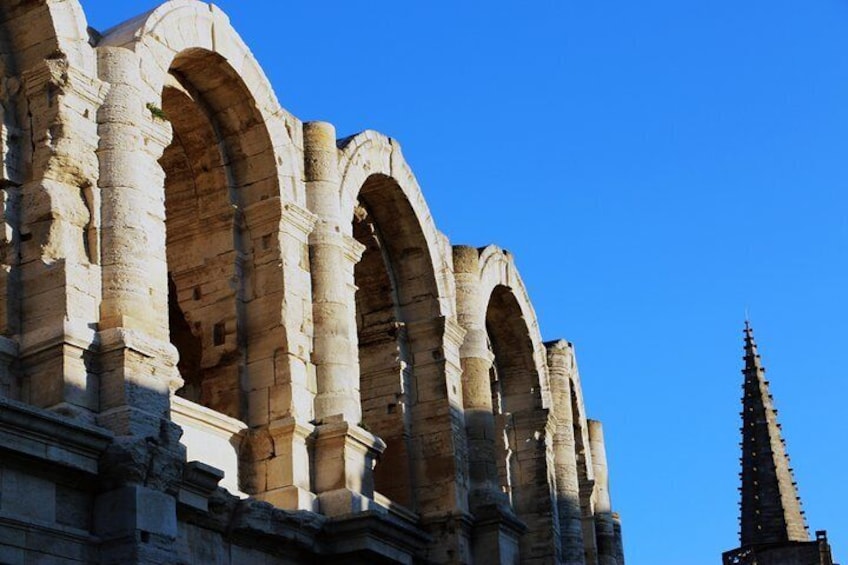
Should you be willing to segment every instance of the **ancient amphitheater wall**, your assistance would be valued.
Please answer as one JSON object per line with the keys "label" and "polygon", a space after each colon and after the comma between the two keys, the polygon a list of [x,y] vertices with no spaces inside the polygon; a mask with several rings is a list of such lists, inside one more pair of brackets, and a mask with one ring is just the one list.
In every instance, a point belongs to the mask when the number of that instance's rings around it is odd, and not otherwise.
{"label": "ancient amphitheater wall", "polygon": [[0,544],[0,562],[49,555],[83,562],[212,561],[310,562],[317,558],[471,563],[524,561],[581,563],[594,554],[596,492],[589,431],[573,349],[567,342],[543,343],[537,317],[512,255],[499,247],[454,247],[437,228],[418,182],[397,141],[372,130],[341,139],[329,122],[302,122],[282,108],[261,67],[218,7],[193,0],[173,0],[101,34],[88,28],[78,0],[11,1],[0,7],[0,448],[13,455],[0,466],[0,529],[26,533],[36,521],[51,543],[49,551],[35,543]]}
{"label": "ancient amphitheater wall", "polygon": [[[171,372],[168,387],[177,394],[173,409],[182,424],[202,422],[194,403],[249,426],[239,445],[241,468],[238,483],[245,492],[286,505],[312,507],[308,463],[295,463],[296,458],[308,460],[306,438],[311,432],[313,387],[310,383],[311,297],[307,239],[316,218],[305,209],[301,123],[282,109],[261,68],[222,12],[209,4],[176,1],[110,30],[98,43],[100,74],[112,86],[101,125],[101,160],[110,173],[100,183],[116,196],[104,205],[104,245],[113,261],[104,264],[104,303],[100,327],[133,327],[163,344],[168,339],[180,355],[179,376]],[[108,369],[118,386],[124,381],[120,359]],[[156,362],[172,370],[175,357],[167,354]],[[121,352],[127,344],[116,343],[111,349]],[[136,410],[150,410],[150,402]]]}

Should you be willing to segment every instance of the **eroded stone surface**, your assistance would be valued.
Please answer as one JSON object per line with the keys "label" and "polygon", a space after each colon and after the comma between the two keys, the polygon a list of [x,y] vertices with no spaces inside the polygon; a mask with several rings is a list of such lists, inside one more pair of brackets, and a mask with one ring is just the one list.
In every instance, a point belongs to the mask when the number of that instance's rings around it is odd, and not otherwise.
{"label": "eroded stone surface", "polygon": [[[620,523],[610,507],[602,439],[587,419],[573,349],[566,341],[543,343],[535,313],[512,256],[498,247],[454,247],[436,227],[422,192],[396,141],[370,130],[339,140],[331,123],[303,123],[281,108],[264,73],[220,9],[195,0],[173,0],[102,35],[89,31],[77,0],[4,1],[0,16],[0,394],[47,413],[58,448],[38,435],[47,421],[24,411],[3,444],[30,466],[13,462],[0,469],[0,559],[12,562],[46,559],[35,535],[5,535],[37,521],[53,553],[69,562],[293,563],[319,560],[371,562],[623,564]],[[34,508],[7,492],[32,493]]]}

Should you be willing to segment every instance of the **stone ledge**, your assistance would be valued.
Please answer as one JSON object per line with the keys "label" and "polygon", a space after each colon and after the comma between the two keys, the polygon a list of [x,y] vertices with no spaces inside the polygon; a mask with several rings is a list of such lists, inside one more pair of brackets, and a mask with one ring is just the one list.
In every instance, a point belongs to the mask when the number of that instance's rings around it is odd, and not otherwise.
{"label": "stone ledge", "polygon": [[96,330],[90,328],[86,324],[68,320],[63,320],[53,325],[33,332],[27,332],[22,336],[19,348],[21,357],[32,357],[59,345],[70,345],[85,351],[95,350],[100,344],[100,340]]}
{"label": "stone ledge", "polygon": [[208,511],[208,498],[219,488],[218,484],[224,477],[224,472],[214,467],[198,461],[191,461],[186,464],[183,471],[183,480],[178,495],[178,502],[202,511]]}
{"label": "stone ledge", "polygon": [[520,518],[514,514],[510,507],[500,504],[490,504],[477,507],[473,512],[475,527],[484,527],[497,525],[510,531],[516,536],[520,536],[526,532],[528,528]]}
{"label": "stone ledge", "polygon": [[11,339],[0,336],[0,359],[7,361],[10,361],[18,356],[19,351],[19,347],[17,342]]}
{"label": "stone ledge", "polygon": [[306,209],[291,203],[287,203],[283,205],[283,213],[282,218],[286,227],[292,226],[306,236],[310,235],[318,221],[318,216]]}
{"label": "stone ledge", "polygon": [[328,519],[311,511],[289,511],[276,508],[269,503],[252,499],[240,499],[220,488],[208,498],[208,512],[189,505],[179,505],[178,510],[178,520],[221,534],[226,541],[250,547],[273,554],[285,554],[289,556],[291,552],[301,551],[313,556],[319,533]]}
{"label": "stone ledge", "polygon": [[100,542],[99,538],[85,531],[61,525],[41,523],[32,519],[22,520],[5,515],[0,512],[0,545],[10,546],[26,552],[36,549],[46,554],[57,556],[67,559],[74,557],[81,562],[93,562]]}
{"label": "stone ledge", "polygon": [[67,420],[54,413],[5,398],[0,398],[0,448],[90,474],[98,474],[99,458],[114,438],[109,431],[95,426]]}
{"label": "stone ledge", "polygon": [[172,421],[181,425],[185,422],[190,422],[208,429],[225,437],[242,435],[249,427],[241,421],[176,395],[170,395]]}
{"label": "stone ledge", "polygon": [[411,523],[418,523],[420,520],[420,516],[416,513],[404,506],[375,491],[373,498],[374,502],[379,506],[385,508],[389,513],[394,515],[401,519]]}
{"label": "stone ledge", "polygon": [[411,564],[432,542],[432,538],[416,526],[383,511],[368,511],[334,518],[326,524],[322,533],[321,554],[332,558],[353,558],[358,557],[368,562],[377,562],[386,561]]}
{"label": "stone ledge", "polygon": [[308,555],[321,555],[321,562],[342,561],[357,556],[367,562],[388,562],[411,563],[433,543],[433,539],[415,524],[390,513],[383,509],[352,514],[330,519],[314,512],[281,510],[268,503],[252,499],[239,499],[220,488],[208,498],[208,510],[189,504],[180,504],[178,508],[179,520],[219,533],[228,542],[252,547],[269,553],[289,556],[300,551]]}
{"label": "stone ledge", "polygon": [[220,471],[221,475],[222,487],[243,499],[247,496],[239,491],[239,452],[249,426],[240,421],[173,394],[170,398],[171,406],[171,421],[181,427],[183,431],[181,442],[186,448],[188,461],[195,461]]}
{"label": "stone ledge", "polygon": [[353,424],[337,418],[332,417],[326,419],[315,427],[316,435],[319,441],[323,441],[335,438],[348,437],[354,440],[354,445],[361,450],[375,449],[382,453],[386,447],[385,442],[380,438],[374,434],[358,425]]}
{"label": "stone ledge", "polygon": [[136,351],[147,357],[162,359],[166,362],[176,365],[178,358],[177,348],[169,342],[165,342],[139,330],[120,327],[108,327],[99,331],[97,335],[101,354],[125,348]]}

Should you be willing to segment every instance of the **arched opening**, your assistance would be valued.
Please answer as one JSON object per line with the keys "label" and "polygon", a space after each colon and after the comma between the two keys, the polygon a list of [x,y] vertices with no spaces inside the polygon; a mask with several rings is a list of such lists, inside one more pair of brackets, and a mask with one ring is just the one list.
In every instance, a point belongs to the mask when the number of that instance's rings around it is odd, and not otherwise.
{"label": "arched opening", "polygon": [[[545,447],[539,431],[544,429],[545,412],[542,407],[538,373],[533,354],[533,343],[521,307],[511,289],[499,284],[493,290],[486,311],[486,328],[493,359],[490,373],[492,402],[495,424],[495,459],[500,489],[507,495],[515,513],[532,532],[537,532],[546,512],[545,497],[551,497],[547,486],[547,469],[544,461]],[[520,540],[522,555],[529,555],[526,548],[533,545],[527,540],[529,533]]]}
{"label": "arched opening", "polygon": [[534,381],[536,370],[532,354],[532,343],[519,305],[510,289],[504,286],[496,286],[491,296],[486,313],[486,325],[489,342],[494,358],[490,374],[492,391],[492,405],[495,413],[497,464],[501,490],[508,495],[516,511],[522,506],[521,492],[516,487],[521,480],[521,469],[518,461],[519,451],[523,448],[524,438],[519,438],[515,419],[516,415],[541,407],[537,385]]}
{"label": "arched opening", "polygon": [[416,322],[432,319],[436,314],[433,270],[425,240],[413,210],[397,182],[388,176],[370,175],[361,188],[353,219],[353,237],[366,248],[354,272],[357,333],[359,346],[360,386],[363,425],[388,445],[374,471],[375,490],[393,501],[413,510],[418,509],[413,451],[417,429],[415,418],[417,395],[413,357],[417,338]]}
{"label": "arched opening", "polygon": [[236,216],[236,195],[232,193],[229,179],[227,147],[214,142],[221,137],[204,101],[190,84],[183,84],[175,73],[163,92],[163,118],[170,119],[173,129],[173,140],[165,150],[160,162],[165,172],[166,242],[168,268],[170,337],[180,354],[178,368],[185,382],[178,395],[238,419],[242,414],[238,373],[244,352],[239,350],[238,329],[244,324],[239,318],[238,302],[242,288],[240,243],[241,235]]}
{"label": "arched opening", "polygon": [[[207,432],[217,434],[225,445],[238,446],[243,428],[267,423],[270,416],[269,390],[275,385],[274,353],[286,345],[280,314],[282,279],[279,239],[280,206],[276,162],[268,131],[248,89],[222,56],[202,49],[189,49],[174,58],[162,94],[162,107],[147,106],[155,118],[171,122],[173,135],[159,162],[165,174],[166,244],[170,340],[179,352],[178,368],[185,384],[176,394],[191,403],[178,402],[176,421],[197,435]],[[208,416],[192,407],[196,403],[228,418]],[[236,473],[236,461],[220,462]],[[243,489],[251,493],[260,487],[243,485]],[[205,457],[200,445],[194,457]]]}

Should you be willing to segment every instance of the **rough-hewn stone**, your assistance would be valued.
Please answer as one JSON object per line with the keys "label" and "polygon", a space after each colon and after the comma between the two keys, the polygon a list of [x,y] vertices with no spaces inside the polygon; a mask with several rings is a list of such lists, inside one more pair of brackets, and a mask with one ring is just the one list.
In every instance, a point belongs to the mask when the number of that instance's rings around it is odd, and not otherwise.
{"label": "rough-hewn stone", "polygon": [[411,563],[548,563],[624,565],[619,521],[610,508],[603,441],[587,419],[573,349],[566,341],[543,343],[536,315],[511,254],[497,247],[454,247],[435,225],[422,191],[397,142],[372,130],[341,139],[328,122],[303,123],[282,108],[261,68],[220,9],[194,0],[172,0],[103,34],[88,31],[78,0],[12,0],[0,6],[0,420],[0,492],[0,560],[5,562],[214,563],[390,562]]}

